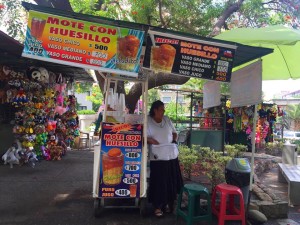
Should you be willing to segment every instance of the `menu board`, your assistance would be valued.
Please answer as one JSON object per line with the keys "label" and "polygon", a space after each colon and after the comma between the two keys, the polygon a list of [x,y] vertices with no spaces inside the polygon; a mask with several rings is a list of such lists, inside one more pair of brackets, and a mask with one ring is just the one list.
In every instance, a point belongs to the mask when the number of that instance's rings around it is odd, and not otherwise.
{"label": "menu board", "polygon": [[99,193],[99,197],[110,198],[139,197],[140,193],[140,179],[142,152],[142,136],[143,126],[140,124],[102,123],[101,146],[100,172]]}
{"label": "menu board", "polygon": [[142,46],[144,38],[144,31],[130,29],[101,24],[64,17],[30,10],[25,42],[22,56],[26,57],[73,66],[113,73],[122,74],[128,76],[137,77],[140,66],[140,59],[142,51]]}
{"label": "menu board", "polygon": [[143,67],[148,68],[154,71],[168,73],[190,77],[200,78],[225,82],[230,82],[236,46],[226,44],[210,42],[209,41],[193,39],[170,34],[163,33],[150,30],[147,42],[146,50]]}

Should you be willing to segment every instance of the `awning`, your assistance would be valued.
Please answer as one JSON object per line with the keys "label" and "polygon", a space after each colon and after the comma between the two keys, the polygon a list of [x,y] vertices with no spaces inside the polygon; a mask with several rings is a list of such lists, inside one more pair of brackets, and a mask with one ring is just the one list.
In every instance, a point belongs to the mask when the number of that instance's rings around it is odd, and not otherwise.
{"label": "awning", "polygon": [[[147,48],[154,43],[149,43],[149,36],[157,33],[162,37],[166,37],[171,36],[175,38],[179,38],[181,40],[190,40],[190,44],[206,43],[208,47],[221,46],[228,46],[234,49],[232,52],[228,50],[228,53],[233,58],[223,62],[231,65],[227,66],[230,72],[232,67],[236,67],[243,64],[254,60],[260,58],[265,55],[272,53],[273,49],[250,46],[245,45],[234,42],[213,39],[191,34],[173,31],[171,30],[155,27],[144,24],[135,23],[124,21],[116,20],[88,15],[67,11],[57,9],[53,8],[44,7],[23,2],[23,6],[29,11],[30,10],[39,12],[73,19],[79,21],[79,20],[89,22],[100,24],[104,24],[122,28],[125,28],[137,30],[142,30],[146,32],[144,36],[144,41],[143,45],[146,46],[146,50],[146,54],[144,58],[144,68],[150,68],[150,52]],[[210,66],[210,70],[205,72],[204,71],[205,75],[215,72],[213,65],[213,60],[209,61],[212,65],[204,65],[206,66]],[[222,52],[222,56],[218,56],[217,60],[218,59],[223,56],[227,53],[226,49],[223,48]],[[99,70],[103,70],[105,63],[103,65],[99,63]],[[173,74],[185,75],[185,73],[180,73],[172,70]],[[109,64],[113,70],[115,68],[114,65]],[[91,60],[85,62],[92,64]],[[176,60],[175,66],[178,64]],[[146,61],[149,64],[145,64]],[[178,49],[176,55],[179,51]],[[225,65],[220,65],[221,67]]]}
{"label": "awning", "polygon": [[4,33],[5,32],[0,31],[0,52],[1,64],[12,67],[17,70],[22,70],[26,69],[30,66],[39,67],[44,67],[48,70],[58,74],[60,73],[67,77],[73,77],[74,80],[88,82],[94,82],[94,80],[89,73],[85,70],[81,68],[74,67],[53,63],[46,62],[38,60],[30,59],[22,57],[21,56],[23,49],[23,45],[11,37]]}

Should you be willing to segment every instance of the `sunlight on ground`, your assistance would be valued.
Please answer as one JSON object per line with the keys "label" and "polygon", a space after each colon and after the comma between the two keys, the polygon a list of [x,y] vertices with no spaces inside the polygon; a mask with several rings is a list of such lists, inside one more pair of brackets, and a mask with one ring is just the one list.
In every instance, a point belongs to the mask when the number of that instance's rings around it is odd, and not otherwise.
{"label": "sunlight on ground", "polygon": [[276,185],[271,184],[271,185],[268,186],[270,187],[278,187],[280,186]]}
{"label": "sunlight on ground", "polygon": [[67,197],[71,194],[58,194],[54,197],[54,201],[62,201],[66,199],[67,199]]}

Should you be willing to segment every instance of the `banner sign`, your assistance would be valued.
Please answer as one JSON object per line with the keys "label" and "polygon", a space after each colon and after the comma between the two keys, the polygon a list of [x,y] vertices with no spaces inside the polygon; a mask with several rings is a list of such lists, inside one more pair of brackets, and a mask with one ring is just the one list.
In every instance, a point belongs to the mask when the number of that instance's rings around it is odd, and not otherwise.
{"label": "banner sign", "polygon": [[142,136],[143,126],[140,124],[132,124],[102,123],[101,145],[100,178],[99,197],[111,197],[115,198],[134,197],[139,197],[140,193],[140,179],[142,152]]}
{"label": "banner sign", "polygon": [[170,34],[163,33],[150,30],[146,48],[146,52],[143,66],[154,71],[168,73],[190,77],[200,78],[225,82],[230,82],[236,46],[232,45],[211,42],[203,40],[192,39]]}
{"label": "banner sign", "polygon": [[236,71],[232,74],[232,78],[230,86],[231,108],[258,104],[262,102],[262,60],[259,60],[251,64]]}
{"label": "banner sign", "polygon": [[218,106],[221,105],[221,91],[220,82],[210,81],[209,81],[205,83],[203,87],[203,109],[205,109]]}
{"label": "banner sign", "polygon": [[30,10],[25,42],[22,56],[35,59],[62,64],[113,73],[136,77],[139,70],[144,36],[144,31],[130,29],[101,24],[54,15],[38,12]]}

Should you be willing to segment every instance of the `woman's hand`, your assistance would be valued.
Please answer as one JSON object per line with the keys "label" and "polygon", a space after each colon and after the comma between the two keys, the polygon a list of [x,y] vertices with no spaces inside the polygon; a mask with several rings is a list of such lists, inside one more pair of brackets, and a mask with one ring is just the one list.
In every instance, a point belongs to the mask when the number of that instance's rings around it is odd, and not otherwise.
{"label": "woman's hand", "polygon": [[147,140],[148,144],[158,145],[159,143],[156,139],[152,138],[148,138]]}

